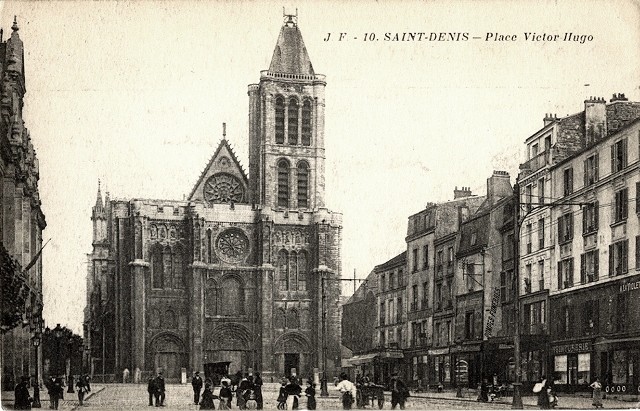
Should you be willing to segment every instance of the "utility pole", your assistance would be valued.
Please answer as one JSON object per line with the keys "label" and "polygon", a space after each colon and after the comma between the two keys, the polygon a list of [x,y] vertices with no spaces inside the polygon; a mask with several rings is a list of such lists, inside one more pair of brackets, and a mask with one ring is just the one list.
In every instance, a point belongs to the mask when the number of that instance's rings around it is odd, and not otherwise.
{"label": "utility pole", "polygon": [[515,372],[515,380],[513,384],[513,394],[512,409],[523,409],[523,404],[521,394],[521,358],[520,335],[521,331],[520,322],[520,315],[519,290],[520,282],[519,267],[520,227],[520,187],[517,181],[514,185],[514,199],[515,203],[514,212],[514,279],[515,283],[514,298],[514,320],[515,324],[514,335],[514,350]]}

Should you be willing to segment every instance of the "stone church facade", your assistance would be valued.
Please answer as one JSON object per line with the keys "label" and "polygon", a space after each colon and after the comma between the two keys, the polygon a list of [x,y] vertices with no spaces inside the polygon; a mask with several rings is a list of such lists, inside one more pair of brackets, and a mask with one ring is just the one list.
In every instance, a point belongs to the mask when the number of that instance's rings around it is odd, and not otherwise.
{"label": "stone church facade", "polygon": [[150,373],[162,368],[169,379],[178,379],[181,367],[189,371],[202,370],[218,362],[230,361],[229,372],[258,370],[264,377],[286,375],[293,371],[306,378],[316,369],[326,369],[331,378],[340,368],[340,331],[339,305],[341,265],[341,215],[327,210],[324,199],[324,102],[325,76],[315,73],[294,16],[287,16],[278,38],[269,69],[261,72],[259,83],[249,85],[249,174],[245,173],[225,136],[185,201],[139,199],[113,200],[99,192],[93,212],[93,251],[89,256],[87,308],[85,312],[85,337],[90,348],[89,359],[93,375],[118,375],[125,368]]}

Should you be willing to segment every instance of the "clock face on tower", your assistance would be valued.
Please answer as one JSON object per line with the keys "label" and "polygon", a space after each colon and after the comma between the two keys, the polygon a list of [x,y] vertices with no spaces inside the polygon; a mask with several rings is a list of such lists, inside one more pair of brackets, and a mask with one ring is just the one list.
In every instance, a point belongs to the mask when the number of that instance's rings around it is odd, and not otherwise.
{"label": "clock face on tower", "polygon": [[219,173],[210,177],[205,183],[203,192],[204,198],[209,204],[216,203],[227,203],[231,202],[238,203],[244,201],[244,186],[238,178],[226,173]]}

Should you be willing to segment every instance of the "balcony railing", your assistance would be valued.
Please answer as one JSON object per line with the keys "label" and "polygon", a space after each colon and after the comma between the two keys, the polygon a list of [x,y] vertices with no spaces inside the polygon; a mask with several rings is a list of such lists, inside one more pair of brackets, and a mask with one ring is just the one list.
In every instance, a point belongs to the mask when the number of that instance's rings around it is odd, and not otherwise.
{"label": "balcony railing", "polygon": [[549,151],[544,151],[522,164],[520,164],[520,170],[524,171],[528,171],[532,173],[540,169],[549,164]]}

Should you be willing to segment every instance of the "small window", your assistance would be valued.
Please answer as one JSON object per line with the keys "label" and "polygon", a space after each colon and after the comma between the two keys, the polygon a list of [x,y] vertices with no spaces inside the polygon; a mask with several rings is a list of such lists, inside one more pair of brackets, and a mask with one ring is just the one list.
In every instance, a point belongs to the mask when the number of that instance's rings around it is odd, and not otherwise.
{"label": "small window", "polygon": [[626,220],[628,216],[628,189],[626,188],[615,192],[615,197],[614,222],[620,222]]}
{"label": "small window", "polygon": [[277,203],[279,207],[288,208],[289,204],[289,165],[286,160],[281,160],[278,164],[278,171],[277,175],[278,181],[278,190]]}
{"label": "small window", "polygon": [[623,139],[618,141],[611,146],[611,155],[612,173],[615,173],[624,169],[627,165],[627,139]]}
{"label": "small window", "polygon": [[284,144],[285,136],[284,138],[285,130],[285,107],[284,100],[281,96],[276,99],[275,110],[275,136],[276,144]]}
{"label": "small window", "polygon": [[312,116],[311,102],[309,100],[305,100],[302,107],[302,121],[301,128],[302,146],[310,146],[311,144],[312,129],[311,124],[312,124],[311,120]]}
{"label": "small window", "polygon": [[298,103],[296,99],[293,98],[289,100],[288,113],[288,145],[298,145],[298,122],[299,124],[298,115]]}
{"label": "small window", "polygon": [[563,179],[564,195],[566,196],[572,193],[573,191],[573,168],[568,168],[564,170]]}

